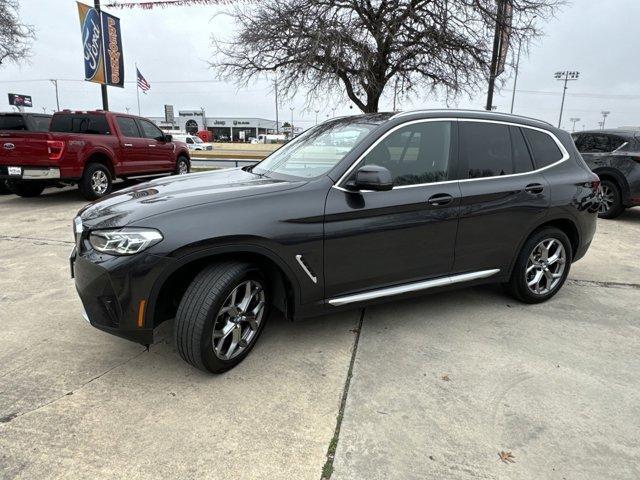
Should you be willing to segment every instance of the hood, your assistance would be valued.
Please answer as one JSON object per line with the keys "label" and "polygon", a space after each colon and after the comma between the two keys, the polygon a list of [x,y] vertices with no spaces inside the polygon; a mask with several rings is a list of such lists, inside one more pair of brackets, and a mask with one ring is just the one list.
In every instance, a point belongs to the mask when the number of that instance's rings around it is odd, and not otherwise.
{"label": "hood", "polygon": [[234,168],[184,175],[165,177],[140,184],[114,193],[84,207],[79,213],[84,223],[91,228],[105,228],[126,226],[144,218],[171,211],[209,203],[232,200],[237,198],[270,193],[295,188],[304,184],[304,181],[287,181],[264,177],[245,171],[240,168]]}

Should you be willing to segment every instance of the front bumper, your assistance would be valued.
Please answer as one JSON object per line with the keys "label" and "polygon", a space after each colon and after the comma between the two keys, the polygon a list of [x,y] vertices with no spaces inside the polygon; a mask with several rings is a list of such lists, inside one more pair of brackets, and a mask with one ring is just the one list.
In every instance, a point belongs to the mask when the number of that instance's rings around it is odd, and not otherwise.
{"label": "front bumper", "polygon": [[92,326],[111,334],[145,345],[149,345],[155,342],[157,336],[154,327],[150,297],[154,283],[172,260],[144,253],[127,257],[115,257],[107,255],[101,255],[92,250],[79,253],[75,247],[70,259],[72,276],[75,280],[76,289],[83,305],[85,318]]}
{"label": "front bumper", "polygon": [[56,180],[61,178],[60,169],[56,167],[43,167],[21,166],[18,165],[14,166],[0,166],[0,179],[32,180]]}

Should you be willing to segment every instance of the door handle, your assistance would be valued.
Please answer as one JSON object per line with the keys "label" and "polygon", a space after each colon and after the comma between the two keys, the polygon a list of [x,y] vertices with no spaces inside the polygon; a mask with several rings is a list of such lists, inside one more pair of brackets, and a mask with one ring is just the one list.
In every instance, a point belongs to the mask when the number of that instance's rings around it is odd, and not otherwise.
{"label": "door handle", "polygon": [[148,144],[149,147],[156,147],[156,144]]}
{"label": "door handle", "polygon": [[533,183],[527,185],[524,190],[528,193],[537,194],[542,193],[544,189],[543,185],[542,185],[538,183]]}
{"label": "door handle", "polygon": [[445,193],[439,193],[435,194],[428,198],[427,203],[434,206],[441,206],[446,205],[452,202],[454,198],[450,195]]}
{"label": "door handle", "polygon": [[125,147],[133,147],[133,144],[129,143],[125,143],[124,146]]}

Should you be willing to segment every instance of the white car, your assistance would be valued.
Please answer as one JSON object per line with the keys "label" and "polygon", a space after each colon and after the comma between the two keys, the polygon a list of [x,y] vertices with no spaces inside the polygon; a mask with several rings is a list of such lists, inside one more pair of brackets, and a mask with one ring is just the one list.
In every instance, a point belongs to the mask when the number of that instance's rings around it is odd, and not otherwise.
{"label": "white car", "polygon": [[190,151],[209,151],[213,149],[213,147],[211,144],[203,142],[200,138],[194,135],[182,134],[173,134],[172,137],[174,139],[186,143]]}

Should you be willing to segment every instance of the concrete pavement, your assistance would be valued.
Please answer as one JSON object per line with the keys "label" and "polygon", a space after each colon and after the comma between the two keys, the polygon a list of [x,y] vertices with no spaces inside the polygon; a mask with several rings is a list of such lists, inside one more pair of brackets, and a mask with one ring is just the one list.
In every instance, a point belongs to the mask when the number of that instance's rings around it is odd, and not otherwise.
{"label": "concrete pavement", "polygon": [[[454,479],[630,479],[640,477],[640,312],[640,262],[637,252],[640,209],[631,210],[616,221],[600,221],[595,241],[586,258],[573,266],[567,286],[549,303],[532,306],[520,305],[495,287],[464,289],[406,302],[395,302],[365,310],[355,357],[352,353],[360,311],[292,324],[273,317],[252,354],[239,367],[221,376],[204,375],[180,360],[169,339],[146,352],[141,346],[104,334],[84,323],[68,271],[67,256],[72,245],[71,219],[84,202],[75,189],[49,190],[40,199],[0,198],[0,478],[107,478],[318,479],[322,474],[326,451],[338,441],[331,479],[350,480],[449,478]],[[339,407],[351,361],[354,366],[343,413]],[[512,452],[515,463],[502,463],[497,456],[500,451]],[[341,419],[339,435],[335,435],[336,419]]]}

